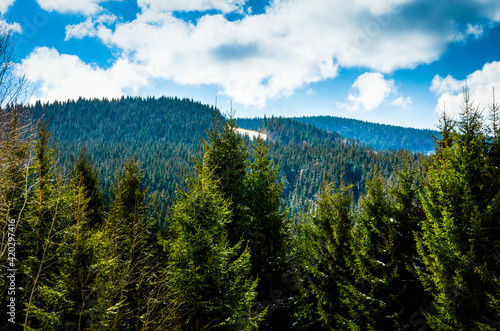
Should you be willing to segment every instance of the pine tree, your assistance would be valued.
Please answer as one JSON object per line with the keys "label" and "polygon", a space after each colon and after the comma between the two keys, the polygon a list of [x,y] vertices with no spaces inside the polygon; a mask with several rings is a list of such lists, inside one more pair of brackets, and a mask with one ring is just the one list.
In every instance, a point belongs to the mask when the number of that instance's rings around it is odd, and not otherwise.
{"label": "pine tree", "polygon": [[348,262],[351,258],[350,245],[353,220],[351,213],[352,200],[349,192],[350,188],[345,186],[341,183],[340,189],[335,189],[329,184],[320,192],[315,210],[310,210],[304,224],[300,226],[296,244],[298,250],[299,274],[299,287],[301,295],[301,317],[302,323],[309,324],[308,328],[319,329],[322,325],[325,329],[336,330],[348,330],[352,323],[347,308],[343,302],[349,294],[347,291],[348,285],[352,283],[353,278],[348,267]]}
{"label": "pine tree", "polygon": [[46,120],[42,119],[37,131],[38,138],[34,149],[35,159],[33,171],[30,175],[30,184],[31,188],[27,203],[27,211],[20,225],[19,245],[23,248],[19,251],[22,274],[22,296],[21,301],[24,307],[24,326],[28,329],[48,329],[61,328],[63,323],[62,315],[65,310],[66,303],[64,295],[57,286],[57,275],[62,259],[58,252],[58,247],[64,244],[64,234],[68,221],[66,215],[68,203],[68,192],[58,171],[56,160],[56,152],[51,141],[51,135]]}
{"label": "pine tree", "polygon": [[241,135],[236,131],[236,121],[234,118],[224,119],[220,119],[215,112],[211,129],[207,131],[208,141],[203,141],[204,153],[202,157],[206,159],[206,166],[212,170],[212,175],[223,195],[230,202],[233,213],[233,222],[227,225],[228,229],[229,241],[233,245],[239,242],[242,238],[244,229],[249,220],[249,216],[245,207],[245,180],[247,169],[248,150]]}
{"label": "pine tree", "polygon": [[171,219],[172,239],[165,242],[165,250],[169,257],[169,268],[170,274],[169,285],[173,293],[182,293],[185,299],[179,309],[182,329],[205,330],[242,330],[255,329],[262,316],[255,312],[254,300],[256,295],[257,280],[251,278],[250,252],[248,248],[242,248],[242,241],[233,246],[229,243],[226,226],[233,221],[229,202],[219,190],[219,183],[213,179],[214,175],[209,165],[209,156],[207,152],[201,164],[197,164],[197,176],[187,179],[187,190],[178,192],[177,201],[173,207]]}
{"label": "pine tree", "polygon": [[151,253],[151,246],[150,235],[154,220],[149,217],[149,205],[145,200],[147,188],[142,188],[142,182],[143,176],[136,161],[131,159],[124,164],[123,169],[118,175],[110,212],[105,227],[114,248],[110,253],[119,261],[114,282],[113,304],[117,310],[110,327],[114,329],[125,330],[139,330],[142,326],[140,318],[145,301],[149,297],[147,293],[155,266]]}
{"label": "pine tree", "polygon": [[414,265],[418,262],[416,246],[412,234],[418,230],[423,214],[419,199],[419,190],[416,184],[416,171],[411,171],[408,162],[409,154],[405,152],[405,161],[402,169],[396,171],[396,181],[391,185],[376,171],[371,180],[367,181],[367,193],[361,197],[350,242],[351,254],[347,254],[347,263],[354,281],[347,282],[343,287],[342,306],[349,313],[341,320],[343,329],[358,330],[403,330],[411,328],[413,314],[427,298],[414,271]]}
{"label": "pine tree", "polygon": [[80,151],[78,160],[74,163],[71,176],[73,181],[76,183],[83,183],[85,197],[89,199],[87,208],[89,209],[90,213],[88,216],[90,220],[90,227],[93,228],[99,227],[103,222],[104,216],[103,205],[103,201],[99,185],[99,179],[94,167],[89,158],[88,153],[85,149],[81,149]]}
{"label": "pine tree", "polygon": [[269,146],[260,137],[253,147],[254,161],[248,167],[248,172],[245,184],[246,190],[244,203],[248,208],[250,216],[249,221],[242,230],[244,239],[248,242],[251,254],[252,274],[259,279],[257,300],[262,303],[270,305],[265,322],[261,326],[267,329],[288,329],[292,325],[290,305],[293,303],[287,298],[293,298],[289,284],[282,282],[285,275],[292,270],[290,255],[291,248],[291,239],[290,226],[287,214],[282,202],[284,182],[278,180],[278,169],[269,158]]}
{"label": "pine tree", "polygon": [[361,199],[351,246],[353,257],[349,264],[353,274],[356,278],[355,284],[348,286],[349,296],[345,302],[350,311],[351,320],[358,328],[362,327],[366,330],[377,330],[388,329],[395,330],[401,327],[398,323],[399,316],[398,307],[393,306],[401,292],[401,288],[395,283],[399,276],[397,266],[396,246],[397,232],[393,217],[393,206],[387,191],[384,178],[380,174],[375,173],[372,179],[367,182],[367,192]]}
{"label": "pine tree", "polygon": [[405,160],[402,169],[396,170],[397,180],[395,184],[389,187],[393,208],[393,216],[392,221],[396,228],[395,252],[396,268],[398,272],[398,277],[395,281],[396,285],[392,287],[388,290],[393,291],[395,287],[400,289],[401,293],[392,304],[396,311],[399,311],[398,326],[399,329],[408,329],[408,323],[410,327],[418,326],[418,310],[432,299],[426,294],[415,270],[415,266],[421,270],[425,268],[418,256],[415,239],[415,235],[419,233],[421,223],[425,217],[420,199],[420,194],[421,188],[418,184],[418,175],[417,170],[412,170],[408,161],[409,153],[405,151]]}
{"label": "pine tree", "polygon": [[418,252],[426,268],[420,271],[419,276],[425,288],[434,298],[435,315],[428,314],[428,323],[432,328],[442,330],[468,330],[480,327],[484,329],[495,329],[499,326],[498,313],[491,310],[491,304],[498,301],[498,282],[499,269],[497,257],[500,249],[498,215],[500,215],[500,184],[498,180],[498,169],[492,164],[491,153],[488,147],[481,111],[470,102],[467,86],[464,91],[464,104],[452,138],[453,143],[442,150],[440,157],[434,157],[427,171],[427,181],[422,198],[422,202],[426,217],[422,224],[422,230],[417,240]]}

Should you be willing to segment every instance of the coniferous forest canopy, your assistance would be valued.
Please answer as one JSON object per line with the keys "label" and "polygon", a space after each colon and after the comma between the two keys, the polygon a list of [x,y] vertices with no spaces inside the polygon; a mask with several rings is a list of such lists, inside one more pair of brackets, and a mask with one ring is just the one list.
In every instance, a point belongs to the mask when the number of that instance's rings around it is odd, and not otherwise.
{"label": "coniferous forest canopy", "polygon": [[456,120],[443,113],[431,157],[405,150],[377,151],[365,144],[299,121],[275,117],[260,120],[259,129],[270,138],[252,140],[237,133],[237,119],[222,116],[218,110],[190,100],[173,98],[66,101],[31,107],[11,106],[2,108],[0,206],[2,225],[1,304],[5,309],[2,329],[49,330],[343,330],[497,330],[500,326],[500,153],[499,107],[493,103],[487,116],[473,106],[466,93],[462,112]]}
{"label": "coniferous forest canopy", "polygon": [[[473,103],[465,86],[462,112],[455,118],[443,112],[438,132],[406,129],[326,117],[239,119],[223,115],[219,110],[188,99],[125,97],[111,100],[83,99],[25,106],[16,102],[25,82],[12,74],[14,67],[7,51],[0,77],[0,295],[1,330],[496,330],[500,327],[500,109],[494,100],[485,113]],[[238,133],[239,127],[258,130],[268,139],[251,139]],[[8,32],[0,42],[0,54],[10,46]]]}

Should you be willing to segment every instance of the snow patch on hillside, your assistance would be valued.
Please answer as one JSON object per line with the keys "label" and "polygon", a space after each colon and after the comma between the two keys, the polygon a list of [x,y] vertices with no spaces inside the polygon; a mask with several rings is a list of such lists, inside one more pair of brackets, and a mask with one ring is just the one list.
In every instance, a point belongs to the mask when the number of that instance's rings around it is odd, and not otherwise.
{"label": "snow patch on hillside", "polygon": [[256,138],[260,135],[262,139],[267,140],[268,138],[268,136],[266,134],[258,132],[253,130],[249,130],[240,128],[236,128],[236,130],[240,135],[244,135],[248,136],[252,139],[258,139]]}

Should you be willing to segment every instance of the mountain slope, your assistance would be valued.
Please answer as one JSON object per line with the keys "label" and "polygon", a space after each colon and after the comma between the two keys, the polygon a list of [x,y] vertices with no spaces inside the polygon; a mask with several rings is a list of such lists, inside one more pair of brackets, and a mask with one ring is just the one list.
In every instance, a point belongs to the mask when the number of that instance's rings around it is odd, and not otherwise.
{"label": "mountain slope", "polygon": [[427,153],[433,150],[434,142],[432,135],[437,136],[438,132],[433,130],[406,128],[397,126],[367,122],[358,120],[338,117],[326,116],[312,116],[310,117],[295,117],[296,120],[307,124],[311,124],[324,130],[336,132],[345,137],[357,139],[369,145],[378,150],[385,150],[406,148],[411,151]]}
{"label": "mountain slope", "polygon": [[[129,97],[112,100],[84,100],[57,102],[43,105],[38,103],[31,108],[35,119],[40,118],[44,112],[54,136],[61,155],[61,166],[68,171],[81,148],[85,148],[90,158],[94,161],[106,199],[108,199],[118,171],[129,157],[133,157],[138,160],[145,174],[144,181],[150,188],[150,196],[155,198],[160,212],[164,214],[174,200],[176,189],[183,185],[186,174],[193,173],[190,156],[199,154],[200,138],[206,137],[205,130],[209,128],[215,116],[221,117],[220,111],[189,99],[167,98],[133,98]],[[377,151],[359,142],[293,119],[271,118],[264,121],[263,128],[270,139],[270,156],[279,165],[280,173],[285,182],[285,203],[294,210],[304,210],[323,183],[332,181],[338,184],[341,178],[347,184],[352,183],[355,200],[363,192],[365,179],[374,167],[389,177],[404,159],[402,151]],[[256,126],[244,125],[245,120],[239,119],[239,125],[246,129],[259,129],[260,121],[250,120]],[[409,158],[412,165],[418,166],[423,156],[413,153]],[[252,145],[251,138],[246,137],[247,144]]]}

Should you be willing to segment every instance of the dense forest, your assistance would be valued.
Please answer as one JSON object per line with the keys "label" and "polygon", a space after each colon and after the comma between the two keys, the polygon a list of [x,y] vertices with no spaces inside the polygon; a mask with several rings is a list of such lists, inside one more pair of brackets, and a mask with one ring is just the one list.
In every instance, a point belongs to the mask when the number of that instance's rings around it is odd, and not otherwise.
{"label": "dense forest", "polygon": [[[144,181],[149,187],[149,194],[153,195],[158,212],[163,215],[174,201],[176,188],[183,185],[183,179],[186,174],[193,174],[189,156],[196,154],[201,147],[201,139],[206,139],[206,131],[215,117],[223,118],[218,110],[192,100],[173,98],[145,99],[128,97],[115,100],[79,100],[44,104],[38,103],[27,110],[37,121],[44,115],[60,153],[61,165],[66,172],[70,170],[81,149],[85,149],[93,161],[103,190],[104,202],[108,201],[117,170],[123,162],[134,156],[144,171]],[[364,191],[366,177],[373,167],[377,167],[387,177],[394,173],[394,169],[402,164],[403,151],[378,151],[355,140],[291,119],[273,117],[260,122],[270,139],[270,156],[279,166],[279,176],[284,179],[284,195],[287,205],[295,211],[305,211],[322,184],[333,181],[338,184],[342,173],[343,180],[354,185],[353,192],[355,199]],[[412,165],[418,166],[423,158],[423,154],[415,153],[410,156]],[[237,125],[243,127],[244,119],[237,119]],[[382,135],[372,139],[382,140]]]}
{"label": "dense forest", "polygon": [[487,118],[469,101],[467,91],[462,113],[456,120],[443,113],[431,157],[408,151],[378,151],[356,141],[302,122],[279,118],[266,119],[262,126],[270,140],[251,140],[237,133],[238,120],[221,115],[217,110],[192,101],[173,98],[67,101],[27,108],[7,106],[0,111],[0,187],[1,253],[0,285],[3,329],[46,330],[289,330],[498,330],[500,326],[500,109],[493,103]]}
{"label": "dense forest", "polygon": [[[318,128],[331,132],[335,132],[344,137],[355,139],[378,150],[394,150],[406,148],[411,151],[426,153],[432,152],[434,143],[433,136],[438,136],[438,131],[423,129],[405,128],[397,126],[381,124],[346,118],[329,116],[308,116],[306,117],[295,117],[290,119],[306,124],[311,124]],[[243,128],[256,130],[263,126],[266,120],[265,118],[256,118],[250,119],[246,118],[238,120],[239,125]]]}

